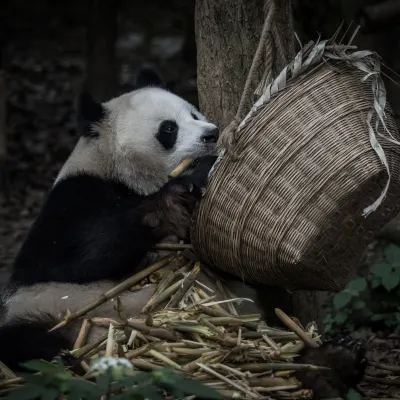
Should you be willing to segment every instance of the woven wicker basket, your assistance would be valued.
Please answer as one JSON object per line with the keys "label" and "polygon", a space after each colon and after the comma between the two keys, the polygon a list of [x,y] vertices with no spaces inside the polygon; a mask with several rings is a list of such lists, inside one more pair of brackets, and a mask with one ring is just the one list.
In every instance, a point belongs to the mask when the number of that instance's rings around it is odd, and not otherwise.
{"label": "woven wicker basket", "polygon": [[[340,290],[346,285],[367,245],[380,228],[400,211],[400,146],[380,136],[389,136],[381,124],[375,132],[384,151],[391,174],[390,186],[383,203],[365,218],[362,211],[378,198],[388,181],[387,170],[371,145],[367,120],[376,99],[372,90],[371,80],[361,80],[367,74],[341,60],[325,60],[289,81],[286,87],[259,106],[236,135],[234,153],[240,156],[237,161],[227,151],[214,168],[207,191],[196,212],[191,237],[200,257],[207,263],[243,278],[248,281],[280,286],[295,290]],[[391,110],[386,105],[384,121],[393,138],[398,140],[399,136]]]}

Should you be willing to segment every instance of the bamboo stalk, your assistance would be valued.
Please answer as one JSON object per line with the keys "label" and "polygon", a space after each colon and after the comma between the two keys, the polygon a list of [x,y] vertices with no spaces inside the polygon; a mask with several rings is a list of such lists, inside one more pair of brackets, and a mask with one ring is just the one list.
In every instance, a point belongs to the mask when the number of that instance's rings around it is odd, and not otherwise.
{"label": "bamboo stalk", "polygon": [[311,339],[309,337],[300,327],[291,320],[289,316],[288,316],[281,310],[277,308],[276,307],[275,312],[275,313],[280,320],[293,332],[297,334],[300,339],[304,341],[304,343],[311,347],[312,348],[317,348],[319,347],[317,343],[316,343]]}
{"label": "bamboo stalk", "polygon": [[200,272],[201,271],[200,266],[200,262],[197,262],[191,272],[187,275],[182,284],[166,307],[171,308],[176,308],[179,304],[179,303],[190,288],[193,284]]}
{"label": "bamboo stalk", "polygon": [[117,295],[123,291],[128,289],[133,286],[139,282],[145,277],[157,270],[163,267],[172,261],[176,256],[167,256],[159,261],[129,278],[105,293],[96,300],[78,311],[74,313],[69,314],[65,319],[50,330],[50,332],[65,326],[70,322],[84,315]]}
{"label": "bamboo stalk", "polygon": [[150,371],[163,368],[162,366],[143,360],[139,359],[131,359],[130,362],[137,368],[141,370]]}
{"label": "bamboo stalk", "polygon": [[167,243],[157,243],[154,248],[157,250],[172,251],[177,251],[181,250],[181,251],[186,249],[194,251],[194,246],[191,244],[185,244]]}
{"label": "bamboo stalk", "polygon": [[110,324],[108,334],[107,341],[105,357],[111,357],[113,356],[114,340],[114,328],[113,324]]}
{"label": "bamboo stalk", "polygon": [[146,344],[141,347],[137,349],[133,350],[130,351],[125,354],[125,356],[127,359],[131,359],[136,358],[140,356],[145,354],[150,351],[151,347],[150,348],[150,344]]}
{"label": "bamboo stalk", "polygon": [[259,392],[266,392],[283,391],[299,389],[302,386],[299,384],[295,384],[297,385],[287,385],[272,387],[255,387],[253,388]]}
{"label": "bamboo stalk", "polygon": [[204,353],[201,357],[182,366],[182,368],[184,371],[192,373],[196,371],[200,368],[200,364],[205,362],[211,358],[221,354],[221,351],[217,350],[213,350],[215,351],[209,351]]}
{"label": "bamboo stalk", "polygon": [[0,361],[0,369],[3,374],[4,375],[6,379],[12,379],[17,378],[17,377],[12,370],[7,367],[4,363]]}
{"label": "bamboo stalk", "polygon": [[238,368],[251,372],[277,371],[282,371],[291,370],[296,371],[303,370],[326,371],[331,369],[326,367],[320,366],[316,366],[309,364],[301,364],[279,363],[255,363],[253,364],[241,364],[237,365]]}
{"label": "bamboo stalk", "polygon": [[162,362],[173,367],[177,369],[181,369],[181,366],[173,361],[169,358],[153,349],[151,349],[148,353]]}
{"label": "bamboo stalk", "polygon": [[25,382],[24,378],[18,377],[17,378],[5,379],[7,380],[0,381],[0,388],[7,387],[5,386],[13,385]]}
{"label": "bamboo stalk", "polygon": [[169,174],[169,178],[173,178],[177,177],[183,173],[184,171],[190,167],[194,160],[190,159],[185,159]]}
{"label": "bamboo stalk", "polygon": [[287,379],[276,377],[263,377],[261,378],[250,378],[248,381],[249,385],[253,387],[253,386],[268,387],[275,387],[289,385],[298,385],[300,382],[295,378],[291,378]]}
{"label": "bamboo stalk", "polygon": [[[182,271],[185,270],[187,264],[183,257],[178,257],[175,262],[176,268],[182,267],[178,270],[174,271],[163,277],[163,279],[159,283],[154,293],[149,300],[145,306],[140,313],[146,313],[152,311],[155,307],[154,302],[160,295],[164,291],[169,289],[171,285],[178,276],[182,275]],[[158,304],[162,301],[158,300],[159,302]]]}
{"label": "bamboo stalk", "polygon": [[[200,306],[199,308],[203,313],[213,317],[229,317],[234,318],[237,317],[233,315],[224,310],[220,311],[206,306]],[[249,329],[257,331],[257,324],[249,322],[243,322],[243,326],[247,327]]]}
{"label": "bamboo stalk", "polygon": [[160,339],[167,340],[176,341],[178,337],[176,333],[172,330],[170,330],[163,328],[153,328],[137,322],[132,321],[128,321],[128,325],[135,329],[151,336],[153,336]]}
{"label": "bamboo stalk", "polygon": [[176,282],[172,285],[159,294],[159,296],[155,298],[154,299],[150,304],[150,302],[146,305],[142,312],[146,309],[145,313],[146,312],[150,312],[153,311],[156,307],[176,293],[176,292],[182,284],[184,280],[183,277],[182,279]]}
{"label": "bamboo stalk", "polygon": [[72,350],[75,350],[82,347],[85,343],[89,334],[91,326],[91,324],[89,320],[85,318],[82,323],[81,328],[78,335]]}
{"label": "bamboo stalk", "polygon": [[252,398],[256,398],[260,397],[257,394],[253,393],[249,390],[236,382],[222,375],[215,371],[211,368],[203,364],[199,363],[199,365],[202,369],[227,383],[238,390],[246,394],[250,397]]}
{"label": "bamboo stalk", "polygon": [[77,358],[80,358],[87,354],[92,350],[97,348],[100,345],[107,340],[108,335],[104,335],[102,338],[97,341],[93,343],[88,344],[79,349],[73,350],[70,353]]}

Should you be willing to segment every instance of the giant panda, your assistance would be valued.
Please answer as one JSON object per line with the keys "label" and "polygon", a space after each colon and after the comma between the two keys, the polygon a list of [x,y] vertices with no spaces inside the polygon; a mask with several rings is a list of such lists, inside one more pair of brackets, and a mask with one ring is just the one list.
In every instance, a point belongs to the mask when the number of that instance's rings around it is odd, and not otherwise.
{"label": "giant panda", "polygon": [[[15,261],[11,277],[1,295],[0,360],[15,371],[23,361],[39,358],[50,360],[63,349],[71,348],[82,322],[76,321],[58,330],[49,332],[65,315],[67,310],[76,311],[99,297],[127,275],[131,275],[141,268],[143,259],[155,243],[168,236],[186,237],[193,208],[204,192],[209,171],[216,159],[214,155],[219,132],[195,107],[162,87],[160,78],[152,71],[144,70],[139,74],[136,89],[102,104],[95,103],[90,96],[83,96],[80,111],[80,139],[58,175],[52,188]],[[364,353],[353,341],[329,342],[318,350],[312,349],[303,355],[303,363],[311,360],[324,364],[339,364],[338,371],[343,370],[342,364],[351,367],[346,376],[329,378],[340,383],[347,379],[345,386],[359,380],[364,368]],[[122,293],[120,298],[130,317],[135,317],[142,309],[155,289],[150,285],[137,292]],[[185,158],[198,158],[197,166],[190,174],[169,180],[168,174]],[[110,300],[89,313],[88,317],[101,316],[115,316],[114,303]],[[234,280],[232,286],[240,289],[243,296],[256,298],[257,293],[249,286]],[[326,378],[320,374],[317,381],[311,371],[302,379],[317,383],[326,395]],[[101,334],[92,327],[90,340],[95,341]],[[253,309],[242,310],[247,313],[259,311],[256,304]]]}
{"label": "giant panda", "polygon": [[[81,137],[59,173],[39,215],[29,232],[14,263],[10,280],[1,294],[2,308],[0,359],[12,368],[17,368],[21,361],[34,358],[51,359],[62,348],[69,348],[76,333],[74,323],[66,329],[50,333],[46,332],[69,311],[77,310],[115,285],[117,281],[136,272],[147,252],[160,240],[169,236],[185,238],[194,205],[202,195],[208,173],[214,161],[219,130],[192,105],[161,87],[160,81],[145,70],[138,76],[136,89],[100,105],[87,95],[82,97],[80,112]],[[123,296],[124,305],[135,314],[145,305],[152,290],[146,287],[140,294],[128,293]],[[168,175],[184,158],[199,158],[197,166],[191,174],[168,180]],[[98,313],[103,316],[113,312],[113,303],[108,303]]]}

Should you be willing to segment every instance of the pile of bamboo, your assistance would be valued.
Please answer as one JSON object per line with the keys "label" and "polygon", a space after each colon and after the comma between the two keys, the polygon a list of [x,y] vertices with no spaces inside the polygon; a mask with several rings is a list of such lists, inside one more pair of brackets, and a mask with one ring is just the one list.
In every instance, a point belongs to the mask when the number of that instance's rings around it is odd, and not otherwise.
{"label": "pile of bamboo", "polygon": [[[178,373],[183,373],[217,390],[226,398],[255,399],[270,397],[279,399],[294,398],[312,398],[312,391],[302,388],[301,384],[293,375],[294,371],[302,369],[325,369],[321,367],[293,363],[298,353],[306,344],[315,348],[320,342],[316,327],[313,323],[304,328],[297,321],[290,318],[280,310],[276,310],[277,314],[290,330],[286,331],[268,326],[260,320],[260,314],[238,315],[234,304],[240,299],[235,298],[219,300],[212,290],[196,279],[201,271],[206,270],[195,257],[189,245],[159,245],[158,250],[170,250],[169,254],[158,262],[123,282],[83,309],[67,315],[53,330],[83,316],[80,332],[70,354],[84,361],[80,363],[89,379],[92,371],[90,365],[101,357],[117,357],[129,359],[135,369],[149,371],[168,366],[174,367]],[[157,283],[156,289],[143,310],[143,318],[136,319],[128,318],[129,310],[125,310],[118,294],[125,290],[137,291],[149,283]],[[116,319],[104,318],[86,318],[85,314],[111,298],[116,299]],[[4,367],[3,375],[9,379],[0,381],[0,391],[24,382],[18,378]],[[92,326],[104,327],[104,336],[95,343],[85,344]]]}

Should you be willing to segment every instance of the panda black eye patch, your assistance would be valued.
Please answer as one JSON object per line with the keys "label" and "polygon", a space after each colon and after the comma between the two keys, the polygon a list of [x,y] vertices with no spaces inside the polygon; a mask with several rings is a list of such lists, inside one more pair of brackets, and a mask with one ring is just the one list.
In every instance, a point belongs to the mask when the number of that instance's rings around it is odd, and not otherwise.
{"label": "panda black eye patch", "polygon": [[178,133],[178,126],[175,121],[169,120],[164,120],[159,126],[158,132],[156,136],[157,139],[165,149],[169,150],[173,148],[176,142]]}

